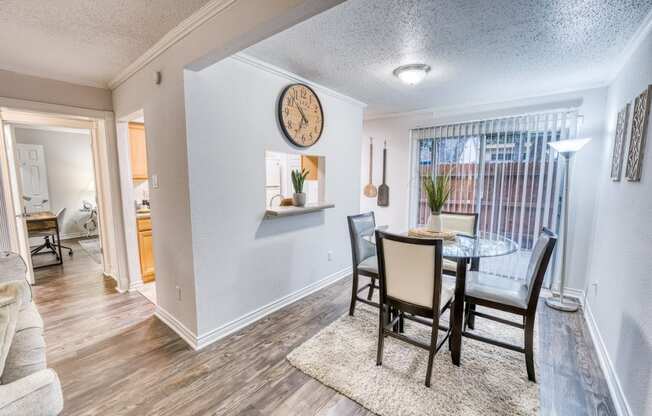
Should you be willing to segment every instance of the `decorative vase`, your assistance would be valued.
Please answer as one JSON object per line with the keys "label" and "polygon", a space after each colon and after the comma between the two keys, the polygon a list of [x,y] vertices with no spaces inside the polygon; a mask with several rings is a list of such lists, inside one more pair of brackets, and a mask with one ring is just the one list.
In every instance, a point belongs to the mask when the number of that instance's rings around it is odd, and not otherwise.
{"label": "decorative vase", "polygon": [[443,228],[442,225],[442,219],[440,213],[436,213],[432,212],[430,216],[429,227],[428,227],[431,231],[436,232],[442,232]]}
{"label": "decorative vase", "polygon": [[298,207],[302,207],[305,206],[306,202],[306,193],[301,192],[303,193],[294,193],[293,196],[293,205]]}

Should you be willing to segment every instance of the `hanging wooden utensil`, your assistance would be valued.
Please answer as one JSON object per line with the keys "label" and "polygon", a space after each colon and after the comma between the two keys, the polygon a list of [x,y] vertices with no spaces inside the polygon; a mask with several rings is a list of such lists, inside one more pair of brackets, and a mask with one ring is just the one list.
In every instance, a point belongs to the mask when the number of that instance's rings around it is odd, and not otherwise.
{"label": "hanging wooden utensil", "polygon": [[373,149],[373,138],[370,138],[370,147],[369,170],[369,183],[364,187],[363,194],[367,197],[373,198],[377,196],[377,188],[373,185],[372,176]]}
{"label": "hanging wooden utensil", "polygon": [[386,159],[387,155],[386,140],[385,142],[383,152],[383,163],[382,180],[382,184],[378,188],[378,192],[377,205],[383,207],[389,206],[389,188],[386,182]]}

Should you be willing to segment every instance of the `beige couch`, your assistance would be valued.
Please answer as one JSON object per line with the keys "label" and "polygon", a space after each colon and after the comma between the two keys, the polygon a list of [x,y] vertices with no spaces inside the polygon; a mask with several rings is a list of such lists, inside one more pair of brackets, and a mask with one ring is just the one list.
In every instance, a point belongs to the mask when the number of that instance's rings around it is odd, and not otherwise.
{"label": "beige couch", "polygon": [[63,398],[60,383],[56,373],[46,365],[46,355],[42,319],[31,297],[31,288],[25,280],[15,280],[7,282],[0,282],[0,416],[21,416],[58,415],[63,409]]}

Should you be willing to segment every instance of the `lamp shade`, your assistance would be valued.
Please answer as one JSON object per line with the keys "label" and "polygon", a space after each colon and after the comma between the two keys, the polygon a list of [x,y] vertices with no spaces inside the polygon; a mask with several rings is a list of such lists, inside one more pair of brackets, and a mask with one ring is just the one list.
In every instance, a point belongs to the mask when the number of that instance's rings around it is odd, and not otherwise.
{"label": "lamp shade", "polygon": [[585,138],[583,139],[561,140],[562,141],[552,142],[548,143],[549,146],[559,153],[566,155],[574,153],[578,151],[588,143],[592,140],[589,138]]}

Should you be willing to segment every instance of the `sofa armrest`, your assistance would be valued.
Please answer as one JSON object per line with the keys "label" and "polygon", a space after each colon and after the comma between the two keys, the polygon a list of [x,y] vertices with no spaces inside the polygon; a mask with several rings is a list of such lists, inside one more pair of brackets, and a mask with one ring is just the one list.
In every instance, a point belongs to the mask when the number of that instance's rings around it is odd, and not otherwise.
{"label": "sofa armrest", "polygon": [[50,416],[57,415],[63,410],[63,398],[59,379],[56,373],[51,369],[44,369],[8,384],[0,385],[0,416]]}

